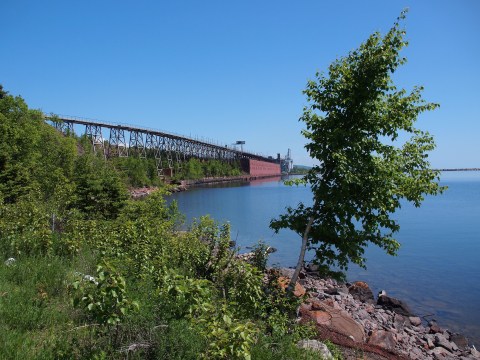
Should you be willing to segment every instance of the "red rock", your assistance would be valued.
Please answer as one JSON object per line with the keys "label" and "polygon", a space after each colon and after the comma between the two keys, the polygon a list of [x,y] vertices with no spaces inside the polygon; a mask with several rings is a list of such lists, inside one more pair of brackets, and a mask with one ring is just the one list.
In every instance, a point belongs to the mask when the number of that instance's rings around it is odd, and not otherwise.
{"label": "red rock", "polygon": [[[306,292],[305,288],[297,282],[295,285],[295,288],[293,294],[297,297],[302,297]],[[286,277],[282,276],[278,278],[278,282],[281,287],[286,290],[290,282],[290,279]]]}
{"label": "red rock", "polygon": [[335,308],[336,308],[335,304],[336,305],[338,306],[334,300],[330,298],[328,298],[323,301],[323,302],[329,306]]}
{"label": "red rock", "polygon": [[317,300],[311,299],[308,305],[300,308],[300,312],[303,318],[312,320],[320,326],[324,326],[329,329],[345,335],[348,337],[353,337],[354,341],[359,342],[363,342],[365,335],[363,327],[352,318],[347,312],[337,309]]}
{"label": "red rock", "polygon": [[392,350],[394,349],[397,342],[396,338],[394,334],[388,331],[382,330],[374,330],[370,336],[368,340],[368,344],[380,347],[388,350]]}
{"label": "red rock", "polygon": [[311,317],[317,324],[322,325],[330,325],[331,323],[332,317],[328,312],[319,310],[313,310],[315,311],[311,311],[310,314]]}
{"label": "red rock", "polygon": [[309,299],[308,301],[310,305],[312,310],[323,310],[325,305],[326,304],[324,304],[318,300],[314,299]]}
{"label": "red rock", "polygon": [[362,302],[367,303],[373,304],[374,302],[374,298],[373,293],[370,288],[368,284],[362,281],[355,281],[348,289],[349,293],[353,296],[353,298]]}

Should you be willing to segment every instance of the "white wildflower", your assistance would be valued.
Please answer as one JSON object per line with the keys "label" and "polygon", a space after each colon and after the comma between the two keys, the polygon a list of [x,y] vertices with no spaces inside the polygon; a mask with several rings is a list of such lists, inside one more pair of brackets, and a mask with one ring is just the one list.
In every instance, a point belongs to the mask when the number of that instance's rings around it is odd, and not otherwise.
{"label": "white wildflower", "polygon": [[84,275],[83,278],[83,280],[88,281],[95,284],[96,285],[98,285],[98,283],[95,278],[96,277],[94,277],[90,275]]}
{"label": "white wildflower", "polygon": [[16,261],[16,259],[12,257],[10,258],[9,258],[5,261],[5,265],[8,266],[14,265],[14,264]]}

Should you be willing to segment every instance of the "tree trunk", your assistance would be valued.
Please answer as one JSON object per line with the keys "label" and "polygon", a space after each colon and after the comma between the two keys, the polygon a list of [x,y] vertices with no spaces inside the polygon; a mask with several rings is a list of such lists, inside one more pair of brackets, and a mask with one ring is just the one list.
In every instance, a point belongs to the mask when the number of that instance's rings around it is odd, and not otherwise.
{"label": "tree trunk", "polygon": [[287,288],[287,291],[291,293],[294,291],[296,282],[297,282],[299,275],[304,263],[304,259],[308,240],[308,236],[312,226],[314,218],[314,215],[311,215],[308,221],[302,240],[301,249],[298,261],[296,267],[295,271]]}

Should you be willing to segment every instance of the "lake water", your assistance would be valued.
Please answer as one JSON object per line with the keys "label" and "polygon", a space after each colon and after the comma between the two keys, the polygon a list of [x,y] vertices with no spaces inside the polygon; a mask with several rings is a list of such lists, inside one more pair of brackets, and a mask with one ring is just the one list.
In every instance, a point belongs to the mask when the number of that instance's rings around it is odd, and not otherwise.
{"label": "lake water", "polygon": [[[480,172],[444,172],[441,177],[441,182],[450,188],[441,196],[427,197],[420,209],[407,204],[395,214],[402,228],[396,237],[402,245],[397,257],[388,256],[381,250],[373,246],[366,250],[367,271],[352,265],[348,272],[348,281],[362,280],[368,282],[375,293],[383,289],[390,295],[406,301],[416,313],[429,319],[436,319],[441,327],[468,335],[472,344],[480,345]],[[185,192],[173,194],[172,198],[177,200],[180,211],[186,215],[187,221],[208,214],[219,222],[230,221],[232,238],[243,251],[261,239],[279,250],[270,256],[270,263],[284,267],[295,266],[298,257],[301,238],[287,229],[276,235],[269,227],[270,220],[283,212],[286,206],[295,206],[300,202],[311,204],[311,191],[305,187],[288,187],[279,179],[216,186],[193,188]]]}

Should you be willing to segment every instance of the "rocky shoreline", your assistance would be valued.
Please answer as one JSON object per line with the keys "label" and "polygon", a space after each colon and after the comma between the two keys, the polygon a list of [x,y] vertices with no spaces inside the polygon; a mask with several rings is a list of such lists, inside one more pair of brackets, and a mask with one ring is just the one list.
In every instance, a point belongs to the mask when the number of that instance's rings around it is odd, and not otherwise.
{"label": "rocky shoreline", "polygon": [[[303,269],[295,288],[295,296],[302,296],[306,299],[298,310],[298,322],[313,322],[316,326],[321,340],[330,340],[344,349],[344,355],[349,354],[348,349],[353,349],[352,357],[345,356],[345,359],[358,359],[358,350],[363,354],[362,359],[400,359],[425,360],[454,359],[469,360],[480,359],[480,353],[473,344],[469,344],[467,336],[443,328],[434,320],[422,319],[411,311],[407,304],[402,301],[389,296],[383,290],[376,298],[366,282],[341,283],[333,279],[320,277],[314,265],[309,265]],[[130,189],[132,198],[140,198],[147,196],[158,188],[151,188]],[[279,270],[279,274],[285,287],[295,270],[284,268]],[[239,258],[249,261],[253,253],[238,254]],[[173,192],[185,191],[187,187],[183,184],[174,188]]]}
{"label": "rocky shoreline", "polygon": [[[297,296],[305,295],[307,300],[302,304],[298,312],[298,321],[315,323],[321,338],[329,339],[344,347],[360,349],[368,353],[377,354],[376,359],[463,359],[480,359],[480,353],[473,345],[469,344],[466,336],[449,331],[440,327],[435,320],[427,321],[415,315],[404,302],[388,296],[385,292],[381,292],[376,301],[370,288],[365,282],[341,283],[333,279],[324,279],[319,277],[314,266],[308,266],[301,273],[295,291]],[[293,273],[293,269],[281,269],[280,274],[289,279]]]}
{"label": "rocky shoreline", "polygon": [[[139,188],[132,188],[128,190],[130,195],[132,199],[141,199],[145,197],[158,190],[160,188],[156,187],[143,187]],[[175,185],[171,187],[169,191],[173,193],[177,192],[186,191],[187,187],[181,184],[179,185]]]}

